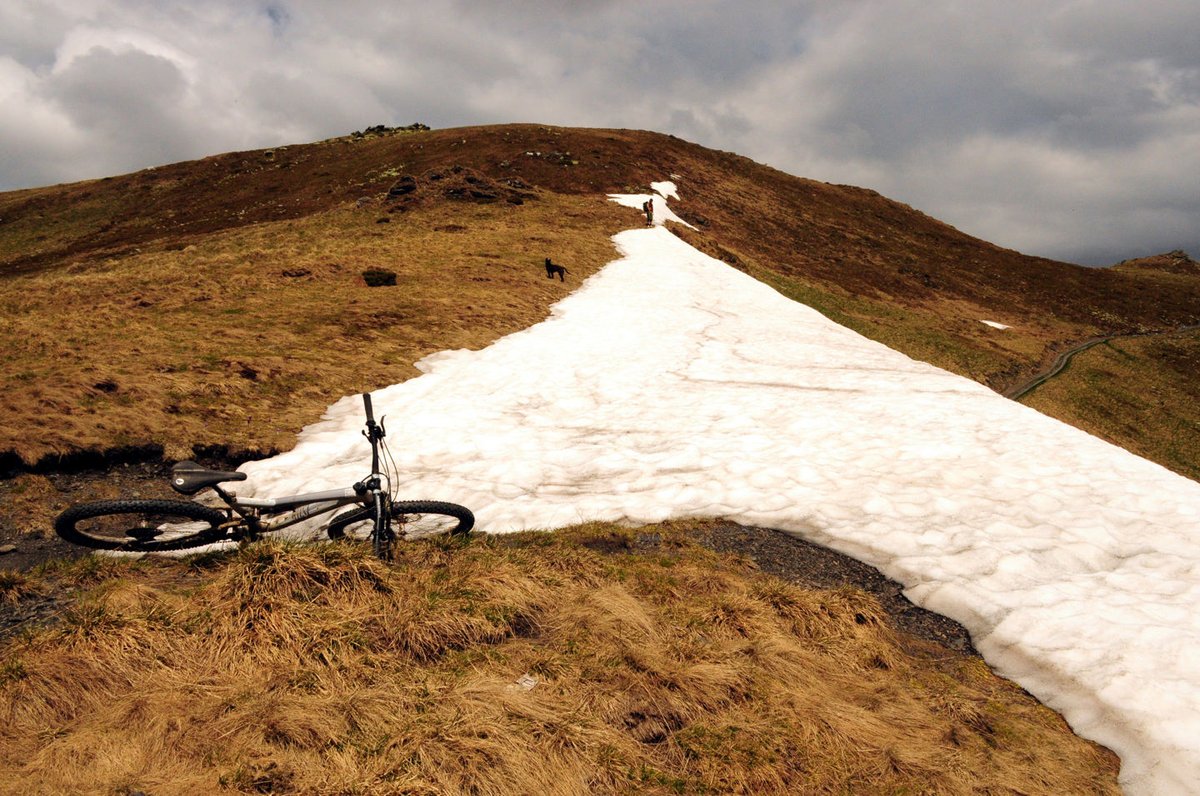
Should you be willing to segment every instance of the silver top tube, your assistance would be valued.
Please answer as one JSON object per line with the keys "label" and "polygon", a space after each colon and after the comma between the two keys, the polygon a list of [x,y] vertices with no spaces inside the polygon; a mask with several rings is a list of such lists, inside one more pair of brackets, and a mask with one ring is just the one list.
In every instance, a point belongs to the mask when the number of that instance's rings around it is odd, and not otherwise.
{"label": "silver top tube", "polygon": [[233,495],[233,503],[239,506],[249,508],[267,508],[284,510],[309,504],[327,501],[344,501],[352,499],[357,500],[360,496],[351,488],[337,489],[276,498],[241,498]]}

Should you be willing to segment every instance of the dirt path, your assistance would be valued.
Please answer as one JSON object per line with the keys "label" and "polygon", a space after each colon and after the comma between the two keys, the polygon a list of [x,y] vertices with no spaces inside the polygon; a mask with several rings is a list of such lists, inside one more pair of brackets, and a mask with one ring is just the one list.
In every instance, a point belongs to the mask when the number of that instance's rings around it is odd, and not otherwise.
{"label": "dirt path", "polygon": [[1058,355],[1047,369],[1036,375],[1032,379],[1005,392],[1005,397],[1015,400],[1019,400],[1045,382],[1063,371],[1074,356],[1095,346],[1112,340],[1176,334],[1200,329],[1200,324],[1177,327],[1169,330],[1121,334],[1092,338]]}

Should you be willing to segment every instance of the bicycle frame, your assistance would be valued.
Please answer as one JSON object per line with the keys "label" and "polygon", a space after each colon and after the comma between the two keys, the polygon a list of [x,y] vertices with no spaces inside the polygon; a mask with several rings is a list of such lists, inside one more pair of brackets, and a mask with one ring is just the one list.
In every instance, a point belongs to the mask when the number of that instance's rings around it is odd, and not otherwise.
{"label": "bicycle frame", "polygon": [[191,461],[175,463],[171,471],[171,487],[188,497],[210,487],[225,504],[224,508],[183,501],[141,498],[94,501],[70,506],[55,519],[55,532],[68,542],[95,549],[140,553],[168,552],[229,542],[243,542],[317,518],[316,523],[324,522],[329,539],[363,538],[369,528],[376,555],[390,560],[392,544],[398,538],[392,523],[398,523],[404,539],[442,533],[466,536],[475,523],[474,515],[464,506],[442,501],[420,500],[396,500],[392,494],[394,462],[386,448],[383,418],[376,424],[369,394],[362,395],[368,423],[363,434],[372,446],[370,475],[346,488],[275,497],[238,497],[220,485],[247,480],[247,473],[206,469]]}
{"label": "bicycle frame", "polygon": [[251,536],[283,529],[320,515],[353,504],[365,506],[374,503],[375,527],[372,535],[377,553],[390,539],[390,513],[387,509],[392,498],[382,487],[385,476],[380,471],[379,445],[386,434],[383,424],[375,422],[370,394],[364,392],[363,399],[367,418],[366,429],[363,433],[370,443],[372,452],[371,474],[353,487],[272,498],[240,498],[225,491],[217,484],[211,487],[235,514],[240,516]]}
{"label": "bicycle frame", "polygon": [[364,505],[367,494],[361,494],[352,488],[330,490],[276,498],[239,498],[218,488],[214,488],[231,509],[246,521],[253,533],[270,532],[289,527],[311,518],[351,505]]}

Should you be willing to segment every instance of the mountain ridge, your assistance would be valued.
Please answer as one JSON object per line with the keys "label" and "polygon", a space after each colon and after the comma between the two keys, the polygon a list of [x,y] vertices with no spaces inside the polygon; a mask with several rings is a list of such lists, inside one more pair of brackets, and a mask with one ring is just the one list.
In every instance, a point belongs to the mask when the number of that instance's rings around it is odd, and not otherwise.
{"label": "mountain ridge", "polygon": [[[511,223],[503,256],[539,262],[547,241],[563,242],[547,222],[561,213],[534,220],[530,209],[569,200],[591,205],[610,193],[644,190],[650,181],[672,175],[684,188],[673,208],[696,229],[672,228],[688,242],[880,342],[1003,391],[1031,376],[1070,345],[1099,336],[1132,332],[1165,332],[1200,322],[1200,279],[1188,271],[1127,265],[1099,270],[1025,255],[979,239],[870,189],[833,185],[786,174],[736,154],[706,148],[660,133],[515,124],[438,130],[384,129],[302,145],[229,153],[98,180],[0,194],[0,286],[23,277],[74,280],[142,257],[182,270],[190,252],[214,241],[293,224],[358,229],[359,238],[425,225],[418,253],[442,245],[448,221],[469,206]],[[0,447],[26,467],[79,450],[168,442],[158,430],[146,441],[128,431],[51,440],[39,453],[0,432]],[[217,267],[245,267],[247,257],[262,271],[319,273],[320,262],[288,268],[289,254],[278,235],[268,242],[232,244]],[[287,434],[258,441],[243,433],[230,440],[192,437],[173,446],[287,447]],[[1098,421],[1086,428],[1129,446]],[[595,209],[595,213],[616,224],[617,211]],[[107,397],[89,386],[88,399],[104,403]],[[1000,332],[981,321],[1001,322],[1011,328]],[[592,210],[574,210],[579,226]],[[211,291],[200,291],[193,299],[212,301]],[[1144,428],[1147,417],[1124,424]],[[489,296],[501,304],[512,296]]]}
{"label": "mountain ridge", "polygon": [[[867,336],[985,383],[1033,365],[1053,347],[1090,330],[1187,318],[1189,302],[1157,306],[1187,275],[1133,274],[1094,282],[1079,267],[1024,257],[963,234],[873,192],[793,178],[734,155],[636,131],[563,131],[545,126],[397,133],[354,143],[322,142],[285,168],[290,148],[198,161],[172,174],[114,178],[110,183],[55,190],[93,193],[56,204],[56,191],[0,200],[0,305],[8,333],[24,347],[1,364],[9,391],[0,399],[0,449],[9,444],[24,463],[61,461],[63,454],[93,446],[157,444],[164,459],[192,455],[208,446],[289,447],[297,430],[320,416],[335,398],[416,375],[412,362],[442,348],[481,348],[544,317],[552,304],[615,257],[611,235],[639,220],[603,195],[677,179],[682,199],[672,203],[692,231],[672,225],[674,234]],[[829,787],[919,787],[919,783],[983,782],[978,771],[1012,755],[1022,775],[1045,778],[1083,773],[1062,791],[1112,788],[1112,755],[1094,747],[1072,764],[1042,738],[1070,734],[1040,707],[1047,734],[1012,722],[1019,708],[993,697],[961,697],[951,678],[977,679],[979,663],[945,655],[921,666],[937,687],[927,704],[963,725],[932,725],[934,734],[919,750],[900,746],[920,717],[879,722],[879,678],[898,676],[905,694],[916,689],[908,662],[886,650],[861,656],[860,666],[834,646],[836,665],[849,679],[840,716],[861,715],[886,753],[871,745],[807,735],[780,747],[780,727],[792,723],[791,711],[767,712],[761,732],[722,711],[727,703],[761,716],[763,691],[778,692],[756,673],[731,675],[713,666],[713,653],[773,667],[779,646],[748,620],[759,615],[784,618],[801,649],[823,649],[881,626],[870,604],[831,614],[851,590],[817,596],[810,611],[777,586],[760,607],[739,579],[725,581],[701,569],[681,581],[683,543],[660,526],[634,530],[594,528],[499,541],[483,538],[460,550],[407,544],[391,568],[363,560],[362,554],[320,544],[293,550],[273,542],[248,546],[226,560],[76,566],[60,585],[6,578],[7,600],[74,588],[81,596],[61,623],[33,636],[57,655],[103,640],[95,678],[120,707],[89,734],[60,731],[94,681],[73,676],[67,688],[47,670],[72,672],[50,654],[24,656],[21,647],[4,670],[18,699],[26,682],[48,683],[34,729],[15,728],[8,748],[40,753],[41,738],[65,753],[141,725],[146,688],[159,669],[144,666],[148,649],[173,674],[201,659],[209,667],[183,678],[208,683],[244,651],[266,704],[244,691],[197,696],[194,689],[167,699],[196,726],[210,726],[215,715],[240,727],[236,741],[220,726],[219,745],[195,739],[204,771],[189,770],[192,781],[283,792],[329,782],[290,754],[327,760],[330,747],[369,766],[354,783],[376,784],[412,772],[410,746],[401,751],[380,780],[380,738],[411,739],[411,726],[394,727],[389,716],[417,716],[428,707],[457,709],[452,693],[478,694],[478,674],[486,663],[489,694],[521,707],[512,679],[521,671],[561,687],[579,672],[584,683],[609,683],[604,694],[626,701],[556,714],[500,711],[537,720],[536,736],[556,750],[600,754],[543,780],[563,783],[579,768],[597,783],[656,793],[708,785],[782,790],[812,780],[827,751],[836,760]],[[422,748],[469,767],[488,760],[487,771],[453,771],[435,760],[431,775],[491,783],[488,777],[520,775],[520,765],[493,763],[496,740],[523,742],[528,725],[474,724],[466,748],[460,712],[443,722],[438,708],[423,726]],[[58,481],[26,475],[0,482],[0,505],[24,491],[25,506],[110,496],[107,477],[71,493],[58,492]],[[1078,283],[1099,297],[1067,318],[1039,309],[1053,302],[1022,292],[1041,264],[1055,273],[1039,287],[1047,295]],[[395,690],[370,697],[387,711],[368,712],[357,728],[328,724],[325,717],[359,715],[362,678],[344,676],[363,665],[414,704],[397,712]],[[580,591],[551,594],[534,581],[533,557],[547,559],[550,581],[581,579]],[[128,774],[118,754],[105,774],[129,784],[157,783],[163,767]],[[625,734],[601,746],[573,741],[581,722]],[[570,266],[570,282],[545,279],[540,263],[545,255]],[[396,285],[369,289],[362,273],[376,267],[393,269]],[[97,772],[59,765],[35,774],[52,778],[91,777]],[[844,760],[846,749],[870,749],[867,776]],[[696,682],[703,707],[682,706],[679,683]],[[437,644],[425,657],[395,656],[436,635]],[[1120,294],[1142,285],[1152,296],[1123,307]],[[596,652],[571,629],[584,626],[605,643]],[[663,627],[629,619],[667,609]],[[624,552],[654,540],[646,559]],[[679,612],[700,594],[701,615]],[[277,638],[316,639],[292,650]],[[656,640],[685,634],[664,653]],[[1043,766],[1024,745],[1057,761]],[[160,738],[163,725],[156,717],[144,721]],[[111,672],[139,673],[112,685]],[[21,240],[44,244],[39,250],[21,250]]]}

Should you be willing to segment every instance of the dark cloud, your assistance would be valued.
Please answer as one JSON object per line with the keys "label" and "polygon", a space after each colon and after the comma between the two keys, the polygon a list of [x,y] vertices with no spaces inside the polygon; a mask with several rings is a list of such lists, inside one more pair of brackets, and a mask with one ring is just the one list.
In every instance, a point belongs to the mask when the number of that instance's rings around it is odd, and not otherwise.
{"label": "dark cloud", "polygon": [[73,61],[70,66],[45,82],[46,95],[60,103],[68,116],[81,126],[104,131],[123,129],[130,135],[138,135],[142,124],[149,121],[158,123],[180,104],[186,89],[186,82],[178,67],[168,59],[140,52],[115,53],[105,48],[96,48]]}
{"label": "dark cloud", "polygon": [[438,126],[515,121],[654,129],[750,156],[801,176],[866,185],[1003,246],[1095,264],[1179,246],[1199,254],[1200,191],[1191,180],[1200,163],[1200,8],[1193,2],[1093,0],[1087,3],[1026,0],[984,5],[938,0],[863,0],[853,3],[736,3],[731,0],[661,0],[651,3],[520,0],[499,5],[450,0],[380,4],[368,0],[164,3],[153,0],[92,0],[74,5],[18,0],[0,6],[0,188],[98,176],[227,150],[319,139],[373,124],[421,121]]}
{"label": "dark cloud", "polygon": [[142,166],[172,161],[183,148],[193,151],[206,139],[210,129],[203,117],[193,113],[188,99],[189,82],[177,64],[166,58],[137,51],[118,53],[99,46],[74,59],[69,66],[46,80],[43,85],[44,97],[57,106],[74,129],[85,135],[90,145],[98,148],[94,158],[110,167]]}
{"label": "dark cloud", "polygon": [[283,5],[272,3],[266,6],[265,11],[276,33],[282,35],[290,20],[291,15]]}
{"label": "dark cloud", "polygon": [[1044,15],[1046,33],[1054,45],[1070,51],[1088,54],[1098,60],[1155,61],[1169,68],[1196,69],[1200,64],[1200,55],[1196,35],[1200,27],[1200,6],[1190,0],[1143,0],[1135,4],[1117,0],[1103,0],[1089,3],[1067,3],[1049,6]]}
{"label": "dark cloud", "polygon": [[48,4],[38,4],[17,0],[0,4],[0,58],[9,58],[29,68],[49,68],[54,63],[54,51],[72,25],[72,19],[67,9]]}

